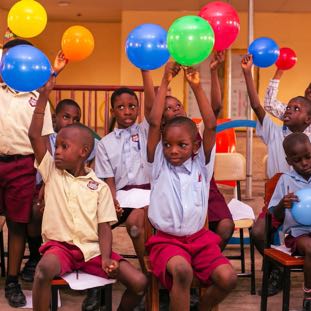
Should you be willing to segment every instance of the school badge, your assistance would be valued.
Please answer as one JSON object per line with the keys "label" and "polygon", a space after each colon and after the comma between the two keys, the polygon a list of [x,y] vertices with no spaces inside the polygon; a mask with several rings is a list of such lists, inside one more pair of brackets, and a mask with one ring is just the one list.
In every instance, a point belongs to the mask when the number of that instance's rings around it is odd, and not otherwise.
{"label": "school badge", "polygon": [[89,181],[87,185],[87,187],[91,189],[92,190],[97,190],[99,185],[100,184],[94,181]]}
{"label": "school badge", "polygon": [[138,142],[139,140],[139,135],[137,134],[135,134],[130,137],[132,137],[132,141],[134,142]]}
{"label": "school badge", "polygon": [[29,103],[31,107],[35,107],[37,103],[37,99],[36,99],[32,97],[29,99]]}

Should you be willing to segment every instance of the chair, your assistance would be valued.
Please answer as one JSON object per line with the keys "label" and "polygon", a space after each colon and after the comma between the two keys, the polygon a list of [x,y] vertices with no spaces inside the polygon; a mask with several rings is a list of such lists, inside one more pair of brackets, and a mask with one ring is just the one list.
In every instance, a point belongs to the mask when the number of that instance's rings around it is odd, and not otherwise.
{"label": "chair", "polygon": [[[227,256],[227,258],[234,260],[241,260],[241,273],[238,274],[238,276],[243,277],[251,277],[251,294],[253,295],[256,293],[255,288],[255,266],[254,245],[253,241],[251,237],[251,231],[253,223],[253,219],[244,219],[235,221],[234,220],[235,228],[239,230],[240,250],[240,255],[232,256]],[[241,201],[241,187],[240,182],[246,180],[246,161],[243,155],[238,153],[216,153],[214,172],[214,176],[216,181],[225,181],[227,180],[236,181],[237,185],[237,199]],[[244,238],[244,231],[246,228],[249,232],[250,242],[250,256],[251,262],[250,273],[245,273],[245,261]]]}
{"label": "chair", "polygon": [[4,277],[5,277],[5,259],[4,242],[3,229],[5,222],[5,218],[4,216],[0,216],[0,262],[1,276]]}

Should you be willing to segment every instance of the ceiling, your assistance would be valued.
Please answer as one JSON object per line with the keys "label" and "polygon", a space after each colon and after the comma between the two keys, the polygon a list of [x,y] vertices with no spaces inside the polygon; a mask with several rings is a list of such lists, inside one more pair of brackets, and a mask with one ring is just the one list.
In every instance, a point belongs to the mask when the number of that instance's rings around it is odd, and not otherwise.
{"label": "ceiling", "polygon": [[[89,22],[117,22],[121,20],[121,14],[122,10],[155,11],[167,11],[171,10],[178,11],[197,11],[210,0],[125,0],[40,0],[39,2],[44,6],[48,14],[50,20],[74,21]],[[255,12],[295,13],[307,13],[311,12],[311,0],[254,0],[255,6]],[[227,0],[239,11],[248,11],[248,0]],[[17,0],[0,0],[0,8],[9,10]]]}

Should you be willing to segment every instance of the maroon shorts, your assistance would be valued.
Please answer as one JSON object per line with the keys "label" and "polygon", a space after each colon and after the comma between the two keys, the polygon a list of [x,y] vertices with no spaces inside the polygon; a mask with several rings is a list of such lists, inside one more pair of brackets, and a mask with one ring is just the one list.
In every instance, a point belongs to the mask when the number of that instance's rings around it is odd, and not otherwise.
{"label": "maroon shorts", "polygon": [[303,237],[307,237],[311,238],[311,233],[307,234],[304,234],[297,237],[294,237],[290,235],[286,236],[284,241],[286,246],[286,247],[291,249],[292,255],[303,255],[305,254],[300,254],[297,249],[297,243],[299,239]]}
{"label": "maroon shorts", "polygon": [[[273,229],[278,229],[282,224],[282,222],[275,218],[276,217],[272,214],[271,216],[272,226]],[[260,219],[265,219],[267,212],[268,211],[261,211],[258,217]]]}
{"label": "maroon shorts", "polygon": [[208,218],[209,222],[219,222],[220,220],[228,218],[228,219],[232,219],[232,216],[224,198],[222,194],[221,194],[213,177],[210,182],[209,200],[208,203]]}
{"label": "maroon shorts", "polygon": [[224,264],[230,264],[227,258],[223,256],[219,247],[220,240],[219,236],[209,230],[203,229],[192,235],[180,237],[167,234],[159,231],[147,241],[146,246],[147,250],[149,251],[151,264],[154,275],[159,279],[163,286],[170,290],[172,286],[172,277],[167,271],[167,264],[170,259],[175,256],[181,256],[187,260],[192,267],[195,276],[203,283],[207,285],[211,283],[210,277],[215,268]]}
{"label": "maroon shorts", "polygon": [[[60,276],[75,270],[80,270],[87,273],[101,277],[108,278],[107,274],[106,274],[102,268],[101,259],[100,255],[93,258],[85,262],[83,254],[77,246],[63,242],[53,241],[48,241],[41,246],[39,250],[42,255],[51,254],[55,255],[59,260],[61,268]],[[111,254],[111,259],[118,261],[124,260],[121,256],[113,252]]]}
{"label": "maroon shorts", "polygon": [[0,212],[6,216],[6,218],[14,222],[21,223],[28,223],[31,216],[32,205],[35,188],[35,182],[36,170],[34,167],[34,155],[30,155],[25,157],[17,158],[8,162],[0,161]]}

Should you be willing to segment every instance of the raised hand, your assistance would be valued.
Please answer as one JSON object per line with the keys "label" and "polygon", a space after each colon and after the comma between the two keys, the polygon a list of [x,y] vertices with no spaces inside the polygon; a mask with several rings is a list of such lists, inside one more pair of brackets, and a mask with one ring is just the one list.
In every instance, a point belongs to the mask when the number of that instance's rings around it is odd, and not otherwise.
{"label": "raised hand", "polygon": [[185,75],[186,79],[190,85],[191,86],[196,86],[200,84],[200,76],[198,70],[193,67],[185,67],[184,70]]}
{"label": "raised hand", "polygon": [[244,72],[251,72],[251,69],[253,65],[253,59],[251,54],[248,54],[244,55],[241,61],[241,66]]}
{"label": "raised hand", "polygon": [[170,82],[179,72],[181,68],[181,67],[178,63],[170,61],[168,61],[165,67],[163,79],[164,79],[168,82]]}
{"label": "raised hand", "polygon": [[223,63],[225,59],[225,51],[217,51],[212,54],[212,55],[210,63],[210,70],[213,71],[217,70],[220,66],[222,62]]}
{"label": "raised hand", "polygon": [[57,54],[55,59],[53,67],[56,74],[58,74],[64,69],[68,62],[68,59],[66,59],[64,54],[62,50],[60,50]]}

